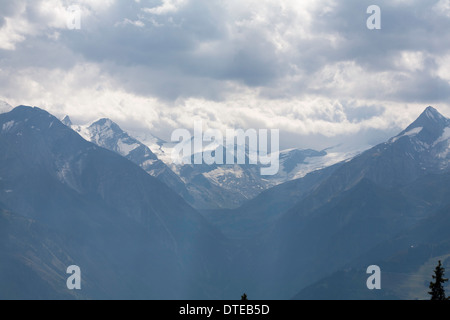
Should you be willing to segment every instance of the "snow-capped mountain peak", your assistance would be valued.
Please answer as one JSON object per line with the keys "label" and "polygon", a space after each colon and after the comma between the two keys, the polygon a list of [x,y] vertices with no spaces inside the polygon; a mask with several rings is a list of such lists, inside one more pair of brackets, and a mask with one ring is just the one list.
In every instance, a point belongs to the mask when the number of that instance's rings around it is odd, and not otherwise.
{"label": "snow-capped mountain peak", "polygon": [[389,140],[388,144],[396,150],[408,155],[411,159],[420,159],[421,166],[421,170],[430,170],[433,172],[437,170],[446,170],[450,165],[450,120],[442,115],[434,107],[428,107],[415,121],[397,136]]}
{"label": "snow-capped mountain peak", "polygon": [[430,107],[426,108],[424,112],[409,126],[400,134],[413,130],[412,129],[421,127],[427,130],[432,130],[430,131],[438,130],[442,130],[449,125],[449,120],[440,113],[434,108],[430,106]]}
{"label": "snow-capped mountain peak", "polygon": [[446,128],[450,127],[450,120],[442,115],[434,108],[430,106],[410,125],[403,131],[398,135],[390,140],[389,143],[394,143],[405,137],[413,139],[425,147],[433,146],[437,140],[441,139],[441,141]]}
{"label": "snow-capped mountain peak", "polygon": [[[90,141],[95,143],[97,145],[116,152],[123,156],[127,157],[132,152],[138,148],[143,147],[141,143],[135,139],[131,137],[125,132],[115,123],[109,119],[104,118],[97,121],[92,124],[87,128],[89,132],[90,137]],[[157,158],[153,155],[152,153],[152,158]]]}
{"label": "snow-capped mountain peak", "polygon": [[183,196],[187,196],[187,191],[184,184],[180,178],[154,154],[152,150],[144,144],[132,137],[126,132],[121,129],[116,123],[109,119],[101,119],[89,125],[76,126],[72,124],[69,117],[64,118],[71,129],[75,131],[86,140],[95,144],[101,147],[117,153],[138,165],[149,174],[163,182],[179,194]]}

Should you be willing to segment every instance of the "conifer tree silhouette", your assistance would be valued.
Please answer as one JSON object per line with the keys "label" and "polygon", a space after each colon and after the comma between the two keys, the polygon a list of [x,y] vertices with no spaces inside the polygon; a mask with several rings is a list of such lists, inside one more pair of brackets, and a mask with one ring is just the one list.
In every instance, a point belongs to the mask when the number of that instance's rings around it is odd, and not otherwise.
{"label": "conifer tree silhouette", "polygon": [[449,280],[445,278],[444,277],[445,273],[445,269],[442,266],[441,261],[439,261],[438,265],[435,270],[435,274],[432,276],[435,282],[431,282],[429,287],[431,291],[429,293],[431,296],[431,300],[448,300],[448,297],[447,299],[445,293],[444,284]]}

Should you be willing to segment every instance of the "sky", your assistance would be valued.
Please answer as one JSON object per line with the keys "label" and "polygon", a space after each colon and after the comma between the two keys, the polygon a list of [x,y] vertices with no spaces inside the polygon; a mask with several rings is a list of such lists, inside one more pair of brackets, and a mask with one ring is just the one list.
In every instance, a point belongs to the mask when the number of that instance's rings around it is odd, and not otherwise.
{"label": "sky", "polygon": [[[59,117],[69,114],[74,123],[84,124],[107,116],[126,130],[151,133],[168,140],[172,131],[181,128],[192,129],[196,120],[202,120],[207,128],[224,130],[228,128],[280,129],[282,148],[308,148],[321,149],[343,143],[357,147],[377,144],[398,133],[417,117],[430,104],[446,116],[450,114],[450,0],[345,0],[339,1],[321,0],[82,0],[0,0],[0,99],[12,105],[28,105],[41,107]],[[381,30],[368,30],[366,22],[370,15],[366,10],[372,4],[381,8]],[[73,12],[69,8],[75,5],[80,9],[80,29],[68,28],[74,20]]]}

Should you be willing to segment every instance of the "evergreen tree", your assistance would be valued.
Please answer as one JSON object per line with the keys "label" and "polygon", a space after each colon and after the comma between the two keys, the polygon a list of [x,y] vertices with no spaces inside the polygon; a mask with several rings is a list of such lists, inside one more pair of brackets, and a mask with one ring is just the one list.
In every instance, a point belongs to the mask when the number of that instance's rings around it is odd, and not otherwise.
{"label": "evergreen tree", "polygon": [[244,293],[245,294],[241,297],[241,301],[248,301],[247,295]]}
{"label": "evergreen tree", "polygon": [[428,293],[431,295],[431,300],[447,300],[445,293],[444,284],[449,280],[445,278],[444,277],[445,274],[445,270],[442,266],[441,261],[439,261],[439,263],[435,270],[435,275],[433,275],[433,280],[434,278],[435,282],[431,282],[429,288],[432,290]]}

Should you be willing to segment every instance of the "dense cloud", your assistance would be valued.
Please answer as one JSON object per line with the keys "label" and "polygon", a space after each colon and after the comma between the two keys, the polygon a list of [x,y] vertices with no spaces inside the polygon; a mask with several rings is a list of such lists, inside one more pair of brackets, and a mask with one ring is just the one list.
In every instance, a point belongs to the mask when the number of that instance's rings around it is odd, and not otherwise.
{"label": "dense cloud", "polygon": [[[310,137],[307,143],[324,146],[340,139],[358,136],[357,144],[376,143],[414,119],[426,106],[433,104],[445,114],[450,116],[450,33],[450,0],[379,1],[351,0],[342,1],[254,0],[140,0],[128,1],[0,0],[0,98],[12,104],[29,104],[42,106],[59,115],[68,113],[80,121],[90,121],[102,116],[111,117],[125,127],[150,130],[166,138],[177,127],[192,127],[194,118],[203,119],[209,126],[224,128],[231,126],[281,128],[284,132],[284,145],[311,146],[301,142],[301,137]],[[367,30],[367,7],[376,2],[382,9],[382,30]],[[69,30],[66,25],[70,15],[67,8],[75,3],[81,8],[81,30]]]}

